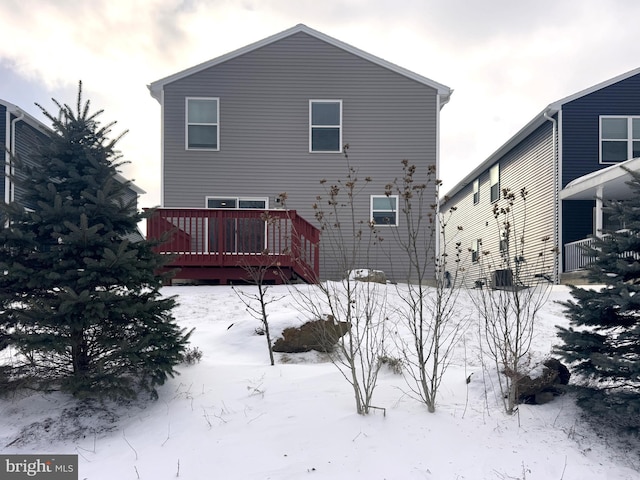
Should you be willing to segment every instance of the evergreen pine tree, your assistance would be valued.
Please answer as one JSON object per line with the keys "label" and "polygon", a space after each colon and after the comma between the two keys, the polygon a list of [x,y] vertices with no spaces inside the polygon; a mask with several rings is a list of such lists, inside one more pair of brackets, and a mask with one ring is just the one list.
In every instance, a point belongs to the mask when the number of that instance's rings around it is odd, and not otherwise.
{"label": "evergreen pine tree", "polygon": [[582,380],[583,389],[579,398],[580,406],[593,413],[600,414],[625,426],[637,429],[640,425],[640,293],[640,208],[640,174],[631,171],[632,180],[628,183],[633,193],[629,200],[607,202],[604,211],[625,228],[621,230],[604,230],[602,237],[594,237],[592,245],[584,252],[593,259],[588,269],[588,278],[591,284],[604,285],[600,288],[587,288],[571,287],[571,293],[575,300],[564,303],[571,324],[570,328],[559,328],[559,337],[565,342],[557,350],[572,366]]}
{"label": "evergreen pine tree", "polygon": [[13,178],[22,194],[18,202],[0,205],[0,214],[7,221],[0,230],[0,317],[0,343],[13,348],[10,368],[5,364],[6,382],[15,388],[23,386],[45,391],[61,390],[79,397],[91,396],[117,398],[135,397],[141,389],[155,394],[155,387],[176,373],[174,368],[181,360],[189,335],[177,326],[172,315],[175,299],[162,297],[159,291],[163,279],[154,273],[164,260],[152,250],[153,244],[147,240],[133,241],[142,214],[137,211],[135,200],[124,194],[129,183],[117,180],[118,169],[122,164],[115,146],[122,135],[114,140],[107,138],[114,123],[101,127],[97,117],[103,112],[89,113],[89,101],[83,104],[81,83],[75,110],[54,100],[60,112],[56,117],[38,105],[54,127],[50,142],[38,149],[37,159],[30,166],[17,160],[17,173]]}

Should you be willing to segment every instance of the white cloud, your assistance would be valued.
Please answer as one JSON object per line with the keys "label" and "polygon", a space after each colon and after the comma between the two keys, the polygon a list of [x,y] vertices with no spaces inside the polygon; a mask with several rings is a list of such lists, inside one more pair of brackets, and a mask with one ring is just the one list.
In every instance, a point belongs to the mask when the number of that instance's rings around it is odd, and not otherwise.
{"label": "white cloud", "polygon": [[320,3],[315,0],[94,0],[85,3],[74,0],[6,0],[0,3],[0,31],[13,41],[0,43],[0,73],[8,68],[26,81],[7,84],[0,93],[1,98],[31,98],[28,105],[20,104],[32,114],[34,101],[50,107],[49,97],[73,103],[78,80],[83,79],[86,94],[96,108],[105,108],[104,121],[118,120],[115,131],[130,130],[119,146],[131,163],[124,171],[149,193],[141,202],[150,206],[160,201],[160,108],[146,89],[146,84],[302,23],[455,89],[452,101],[443,109],[441,153],[445,190],[451,187],[550,102],[637,67],[638,49],[635,33],[640,4],[619,0],[608,2],[606,8],[595,0],[541,1],[526,3],[503,0],[488,0],[484,2],[421,0],[326,0]]}

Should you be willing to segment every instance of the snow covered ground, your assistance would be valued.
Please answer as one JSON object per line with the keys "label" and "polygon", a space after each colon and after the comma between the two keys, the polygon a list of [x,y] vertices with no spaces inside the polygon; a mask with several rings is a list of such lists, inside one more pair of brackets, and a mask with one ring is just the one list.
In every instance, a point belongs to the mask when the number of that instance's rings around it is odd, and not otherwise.
{"label": "snow covered ground", "polygon": [[[159,389],[160,400],[146,404],[138,402],[127,405],[79,405],[61,394],[40,394],[0,399],[0,449],[1,453],[79,454],[79,479],[97,480],[224,479],[380,479],[512,479],[531,480],[640,479],[640,454],[615,447],[611,438],[597,435],[582,418],[570,395],[539,406],[522,405],[515,416],[504,415],[495,377],[482,373],[473,305],[465,296],[458,303],[462,313],[471,313],[473,322],[458,345],[442,385],[435,415],[407,395],[403,377],[383,368],[373,404],[384,409],[363,417],[356,414],[351,389],[335,366],[319,353],[276,355],[277,364],[269,367],[265,339],[254,331],[261,324],[252,317],[229,286],[166,287],[163,293],[178,296],[177,321],[186,328],[196,327],[191,343],[204,353],[200,363],[179,366],[180,374]],[[535,359],[545,358],[556,341],[555,325],[567,323],[556,301],[570,298],[567,287],[555,287],[537,325],[533,348]],[[269,306],[270,321],[275,337],[286,327],[300,324],[305,317],[287,287],[271,287],[269,294],[285,297]],[[387,286],[392,297],[395,286]]]}

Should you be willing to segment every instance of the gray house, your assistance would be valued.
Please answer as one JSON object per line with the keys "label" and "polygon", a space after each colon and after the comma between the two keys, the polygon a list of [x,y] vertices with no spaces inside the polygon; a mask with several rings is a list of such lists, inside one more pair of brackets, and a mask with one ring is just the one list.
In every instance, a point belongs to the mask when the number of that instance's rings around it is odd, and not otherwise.
{"label": "gray house", "polygon": [[[623,168],[640,169],[640,96],[640,69],[635,69],[550,104],[493,154],[470,173],[448,193],[442,204],[443,210],[456,209],[446,230],[448,238],[456,237],[470,253],[466,258],[465,267],[468,281],[492,284],[508,283],[512,277],[482,269],[483,251],[496,257],[509,255],[512,266],[516,265],[540,281],[576,281],[588,261],[579,246],[590,242],[591,236],[600,234],[602,228],[615,228],[602,212],[603,199],[625,199],[630,193],[625,183],[630,178]],[[504,228],[496,222],[493,213],[494,206],[505,207],[504,188],[510,189],[516,196],[514,208],[514,227],[519,230],[524,227],[526,236],[526,254],[514,261],[513,238],[506,240]],[[523,187],[527,192],[526,213],[518,197]],[[541,252],[545,257],[544,266],[539,260]],[[549,255],[554,247],[558,253]]]}
{"label": "gray house", "polygon": [[[18,157],[27,164],[34,166],[36,161],[35,156],[40,145],[49,141],[52,130],[17,106],[0,98],[0,149],[3,168],[0,177],[0,199],[7,203],[20,200],[22,195],[21,187],[11,180],[12,176],[16,173],[12,158]],[[137,200],[139,195],[146,192],[130,182],[124,193],[125,201]],[[117,179],[123,183],[127,181],[123,176],[118,175]],[[142,239],[142,234],[132,236],[132,239]]]}
{"label": "gray house", "polygon": [[[409,159],[425,177],[428,166],[438,166],[439,111],[452,95],[449,88],[300,24],[274,36],[149,84],[151,95],[160,103],[162,122],[162,204],[148,224],[148,235],[154,237],[172,229],[173,238],[162,247],[164,252],[179,254],[173,265],[182,268],[178,278],[197,278],[221,282],[242,278],[247,262],[260,262],[260,251],[280,256],[279,266],[289,274],[310,281],[342,275],[330,257],[326,240],[321,242],[313,207],[317,196],[324,193],[322,178],[330,185],[341,179],[345,182],[348,168],[342,145],[350,144],[348,161],[364,185],[364,177],[372,179],[358,195],[355,205],[356,216],[367,222],[375,219],[389,240],[402,229],[397,196],[385,197],[385,185],[402,175],[402,159]],[[405,279],[406,273],[391,241],[378,248],[358,267],[381,269],[394,279]],[[265,213],[284,222],[277,232],[263,221]],[[280,194],[286,192],[286,209],[281,208]]]}

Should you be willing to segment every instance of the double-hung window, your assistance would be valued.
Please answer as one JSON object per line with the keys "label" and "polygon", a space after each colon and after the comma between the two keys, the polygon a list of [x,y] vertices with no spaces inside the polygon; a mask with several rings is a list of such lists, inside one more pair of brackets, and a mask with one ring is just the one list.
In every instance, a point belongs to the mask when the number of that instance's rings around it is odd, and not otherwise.
{"label": "double-hung window", "polygon": [[480,197],[480,184],[479,179],[475,179],[473,183],[473,203],[474,205],[479,203]]}
{"label": "double-hung window", "polygon": [[504,254],[508,253],[509,247],[509,229],[505,228],[501,228],[500,230],[499,247],[500,252]]}
{"label": "double-hung window", "polygon": [[371,218],[375,225],[380,226],[398,226],[398,217],[397,213],[398,197],[397,195],[392,195],[388,196],[384,195],[371,195]]}
{"label": "double-hung window", "polygon": [[471,258],[472,262],[478,262],[480,258],[480,251],[482,243],[482,239],[478,239],[473,241],[471,249]]}
{"label": "double-hung window", "polygon": [[219,150],[219,98],[186,98],[186,150]]}
{"label": "double-hung window", "polygon": [[600,116],[600,163],[615,163],[634,158],[640,157],[640,117],[622,116]]}
{"label": "double-hung window", "polygon": [[500,173],[499,164],[495,164],[490,170],[490,201],[494,202],[500,199]]}
{"label": "double-hung window", "polygon": [[342,100],[310,100],[309,105],[309,152],[334,153],[342,153]]}

